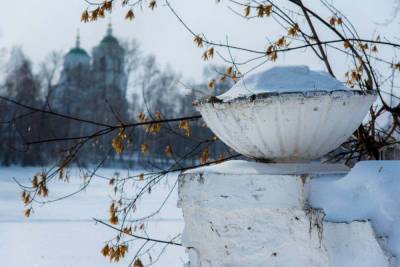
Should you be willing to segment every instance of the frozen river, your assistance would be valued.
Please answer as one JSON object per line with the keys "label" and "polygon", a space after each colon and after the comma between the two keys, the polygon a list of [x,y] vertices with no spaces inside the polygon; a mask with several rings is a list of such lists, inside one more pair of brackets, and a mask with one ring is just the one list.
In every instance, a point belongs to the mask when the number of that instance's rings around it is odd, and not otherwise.
{"label": "frozen river", "polygon": [[[87,189],[79,194],[67,199],[43,206],[35,206],[34,211],[30,219],[23,216],[24,207],[21,200],[21,192],[17,185],[12,179],[13,177],[21,181],[26,181],[42,169],[38,168],[6,167],[0,167],[0,266],[15,267],[55,267],[128,266],[135,252],[135,247],[142,245],[143,241],[135,241],[126,259],[118,263],[111,263],[101,255],[100,251],[106,241],[114,237],[116,233],[105,226],[94,223],[92,218],[107,219],[112,190],[106,180],[95,178]],[[181,232],[183,228],[183,222],[181,212],[176,206],[177,198],[176,190],[174,190],[163,211],[146,226],[147,232],[152,238],[166,239],[170,238]],[[169,191],[176,180],[176,175],[170,175],[167,180],[149,195],[144,203],[138,206],[138,214],[146,215],[158,208],[165,196]],[[186,259],[184,248],[169,246],[161,257],[153,266],[182,266]],[[77,170],[71,170],[71,179],[69,183],[58,181],[49,186],[51,198],[72,192],[80,186],[83,181],[77,177]],[[105,169],[100,169],[99,174],[111,176],[116,171],[125,174],[125,170]],[[153,260],[157,255],[154,250]]]}

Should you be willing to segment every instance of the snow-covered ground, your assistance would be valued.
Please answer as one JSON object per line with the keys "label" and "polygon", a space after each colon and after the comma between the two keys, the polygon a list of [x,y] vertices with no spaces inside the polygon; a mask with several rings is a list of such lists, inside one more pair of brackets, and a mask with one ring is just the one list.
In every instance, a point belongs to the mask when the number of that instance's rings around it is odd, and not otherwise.
{"label": "snow-covered ground", "polygon": [[[323,209],[326,215],[325,220],[336,222],[351,222],[357,220],[370,220],[377,236],[381,241],[382,246],[394,256],[400,259],[400,176],[400,161],[364,161],[356,164],[352,169],[349,174],[343,177],[330,177],[319,179],[313,179],[311,183],[310,204],[315,207]],[[400,266],[399,260],[396,266]]]}
{"label": "snow-covered ground", "polygon": [[[24,208],[20,196],[20,191],[12,176],[23,182],[38,172],[41,168],[0,167],[0,266],[15,267],[54,267],[127,266],[133,255],[129,254],[126,259],[118,263],[111,263],[101,255],[100,251],[106,241],[114,237],[116,232],[104,226],[94,223],[92,218],[106,219],[112,190],[105,179],[95,178],[92,183],[84,192],[67,199],[40,207],[36,206],[33,215],[28,219],[23,216]],[[146,229],[150,236],[155,238],[164,239],[174,236],[182,231],[183,223],[181,212],[176,206],[177,195],[175,191],[171,196],[162,212],[152,221],[147,225]],[[154,190],[143,205],[139,205],[138,214],[146,215],[158,207],[175,181],[176,174],[170,176],[165,184],[161,185],[159,190]],[[180,247],[168,247],[160,260],[152,266],[165,266],[166,261],[171,266],[182,266],[186,260],[185,251]],[[57,182],[49,186],[51,198],[75,191],[81,184],[82,180],[77,177],[77,170],[71,170],[71,183]],[[100,169],[99,174],[111,176],[116,170],[123,175],[127,171],[111,169]],[[135,247],[130,247],[131,252],[135,251]],[[136,242],[137,247],[143,242]],[[154,260],[156,255],[152,255]]]}

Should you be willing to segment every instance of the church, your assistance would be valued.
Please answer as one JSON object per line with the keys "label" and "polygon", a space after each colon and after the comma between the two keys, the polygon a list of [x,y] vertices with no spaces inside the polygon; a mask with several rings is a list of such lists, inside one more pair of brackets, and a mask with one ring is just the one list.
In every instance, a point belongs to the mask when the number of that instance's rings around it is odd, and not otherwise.
{"label": "church", "polygon": [[[64,55],[63,64],[58,83],[50,93],[47,100],[52,111],[78,118],[108,125],[117,125],[128,121],[128,104],[126,95],[127,89],[127,77],[125,69],[125,51],[118,40],[113,35],[111,24],[109,24],[106,34],[98,45],[94,47],[90,56],[80,45],[80,37],[78,33],[75,46]],[[103,129],[103,127],[88,123],[81,122],[77,120],[66,120],[54,118],[47,123],[53,137],[80,137],[89,136]],[[79,153],[84,162],[97,161],[109,152],[113,135],[103,135],[93,140],[89,146],[79,149]],[[55,151],[63,151],[76,145],[76,139],[55,144]]]}
{"label": "church", "polygon": [[125,58],[125,51],[117,39],[113,35],[111,23],[109,24],[106,34],[97,46],[93,48],[91,56],[80,46],[80,35],[77,36],[75,47],[69,50],[63,59],[63,66],[58,83],[49,96],[51,107],[62,113],[91,119],[105,123],[114,124],[121,120],[125,119],[127,111],[127,102],[126,98],[127,84],[127,77],[124,66]]}

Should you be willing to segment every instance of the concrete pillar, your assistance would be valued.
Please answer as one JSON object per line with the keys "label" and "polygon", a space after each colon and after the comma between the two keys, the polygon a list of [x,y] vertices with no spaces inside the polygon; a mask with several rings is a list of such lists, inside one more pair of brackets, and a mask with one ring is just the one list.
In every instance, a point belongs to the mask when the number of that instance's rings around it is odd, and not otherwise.
{"label": "concrete pillar", "polygon": [[[350,224],[326,224],[323,220],[324,215],[323,211],[310,208],[307,201],[309,179],[329,175],[345,175],[348,170],[344,165],[298,164],[268,164],[240,161],[231,161],[220,164],[189,171],[179,176],[179,205],[183,211],[185,226],[183,234],[183,244],[188,247],[189,259],[187,266],[193,267],[222,266],[242,266],[261,267],[270,266],[295,267],[354,266],[358,256],[353,253],[360,253],[358,260],[365,261],[368,255],[363,254],[363,242],[367,242],[375,253],[374,257],[384,264],[388,262],[380,248],[368,223]],[[345,251],[353,261],[348,264],[341,256]],[[359,243],[346,239],[347,237],[358,238]],[[356,249],[340,246],[352,244]],[[374,266],[367,263],[361,266]],[[347,242],[341,242],[341,237]],[[323,230],[326,225],[327,231]]]}

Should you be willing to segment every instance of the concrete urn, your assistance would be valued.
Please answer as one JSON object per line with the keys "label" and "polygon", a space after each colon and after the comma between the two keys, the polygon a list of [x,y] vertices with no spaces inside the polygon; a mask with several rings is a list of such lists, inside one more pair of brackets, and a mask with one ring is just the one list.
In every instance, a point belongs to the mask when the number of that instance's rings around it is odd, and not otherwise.
{"label": "concrete urn", "polygon": [[351,90],[326,72],[310,70],[307,66],[289,66],[285,67],[275,67],[262,72],[246,76],[237,83],[227,92],[213,99],[195,101],[195,108],[200,112],[208,126],[223,142],[236,151],[251,158],[276,162],[303,162],[317,159],[340,146],[355,131],[367,114],[368,110],[376,99],[376,91],[369,91]]}

